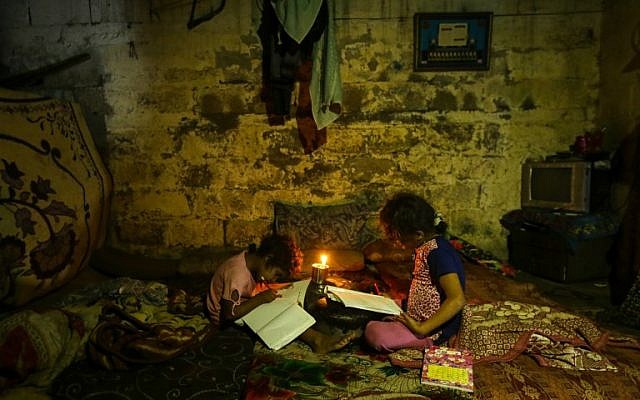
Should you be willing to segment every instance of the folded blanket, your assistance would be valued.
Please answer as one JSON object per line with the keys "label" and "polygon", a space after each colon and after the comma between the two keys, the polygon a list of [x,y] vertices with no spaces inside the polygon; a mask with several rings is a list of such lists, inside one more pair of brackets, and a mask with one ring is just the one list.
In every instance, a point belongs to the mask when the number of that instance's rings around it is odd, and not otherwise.
{"label": "folded blanket", "polygon": [[108,370],[116,369],[118,370],[127,369],[133,365],[162,362],[174,358],[202,341],[207,331],[198,333],[191,326],[173,327],[167,324],[161,323],[148,324],[137,319],[117,306],[113,305],[105,305],[101,317],[101,322],[92,330],[87,346],[87,350],[90,357],[95,363]]}
{"label": "folded blanket", "polygon": [[619,369],[614,365],[605,357],[598,353],[582,347],[577,347],[566,343],[556,342],[545,336],[535,333],[530,338],[528,346],[525,353],[530,355],[542,366],[579,370],[602,371],[616,371]]}
{"label": "folded blanket", "polygon": [[74,361],[82,356],[83,345],[86,340],[83,322],[74,315],[57,309],[49,309],[38,312],[31,310],[19,311],[0,321],[0,388],[0,392],[17,384],[33,386],[39,388],[46,388],[57,375]]}
{"label": "folded blanket", "polygon": [[[603,371],[617,371],[616,367],[598,352],[609,340],[608,334],[599,330],[592,321],[586,318],[556,310],[549,307],[510,301],[502,301],[477,305],[467,305],[464,310],[461,330],[453,346],[472,350],[475,363],[509,361],[521,354],[531,355],[541,366],[545,366],[580,370]],[[410,368],[421,368],[423,349],[404,349],[388,355],[392,364]]]}
{"label": "folded blanket", "polygon": [[556,310],[549,307],[510,301],[503,301],[476,305],[467,305],[463,312],[463,323],[455,346],[471,350],[474,354],[474,362],[509,361],[525,351],[529,345],[532,335],[536,333],[548,338],[552,341],[582,347],[596,351],[600,350],[608,341],[608,334],[603,332],[590,320],[584,317]]}
{"label": "folded blanket", "polygon": [[[0,391],[20,388],[33,388],[35,394],[45,390],[62,371],[76,361],[86,358],[85,345],[91,340],[89,346],[112,349],[104,360],[123,361],[118,367],[126,367],[128,363],[156,362],[171,358],[194,346],[199,345],[209,338],[210,324],[200,307],[201,297],[154,281],[143,281],[127,278],[118,278],[83,288],[59,300],[47,304],[48,308],[36,311],[28,309],[1,316],[0,322]],[[105,304],[115,305],[106,307],[107,314],[117,308],[118,318],[100,319],[102,309]],[[17,390],[14,398],[34,397]],[[2,392],[3,399],[6,393]]]}

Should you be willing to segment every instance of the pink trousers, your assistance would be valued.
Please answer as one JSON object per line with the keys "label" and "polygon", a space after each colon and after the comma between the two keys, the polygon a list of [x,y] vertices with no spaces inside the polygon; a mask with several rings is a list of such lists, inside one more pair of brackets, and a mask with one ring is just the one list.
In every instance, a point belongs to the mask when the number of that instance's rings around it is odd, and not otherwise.
{"label": "pink trousers", "polygon": [[371,321],[365,326],[364,337],[368,344],[377,351],[387,353],[395,351],[402,348],[416,348],[423,347],[433,344],[432,340],[429,336],[419,337],[409,330],[405,325],[398,321]]}

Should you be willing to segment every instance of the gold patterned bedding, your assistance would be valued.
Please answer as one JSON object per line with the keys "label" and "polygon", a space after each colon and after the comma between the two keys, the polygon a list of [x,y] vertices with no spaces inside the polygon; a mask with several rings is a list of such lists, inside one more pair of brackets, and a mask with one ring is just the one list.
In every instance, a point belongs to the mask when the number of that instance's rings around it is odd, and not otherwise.
{"label": "gold patterned bedding", "polygon": [[65,101],[0,89],[0,307],[7,309],[24,304],[63,285],[76,276],[88,263],[92,252],[102,244],[105,234],[111,187],[111,178],[98,153],[78,105]]}

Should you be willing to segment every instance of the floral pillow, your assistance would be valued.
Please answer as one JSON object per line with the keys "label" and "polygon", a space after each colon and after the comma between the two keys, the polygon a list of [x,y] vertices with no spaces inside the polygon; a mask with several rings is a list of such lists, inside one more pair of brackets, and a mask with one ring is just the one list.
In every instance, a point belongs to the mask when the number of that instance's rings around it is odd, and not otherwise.
{"label": "floral pillow", "polygon": [[0,303],[4,306],[18,306],[65,284],[87,265],[93,250],[100,246],[104,239],[108,213],[108,204],[111,188],[111,177],[102,162],[78,106],[68,102],[0,89],[0,211]]}
{"label": "floral pillow", "polygon": [[371,215],[365,204],[352,203],[337,205],[309,206],[293,205],[281,203],[276,203],[274,212],[275,216],[275,231],[280,234],[288,234],[293,238],[301,249],[361,250],[363,246],[374,238],[374,234],[368,228],[367,223]]}
{"label": "floral pillow", "polygon": [[306,206],[275,203],[275,233],[286,234],[294,239],[304,254],[303,271],[310,271],[311,263],[320,262],[320,256],[325,254],[328,258],[328,262],[332,269],[342,271],[356,271],[364,268],[364,256],[361,250],[365,244],[374,239],[376,234],[367,226],[372,214],[365,204],[351,203],[338,205]]}

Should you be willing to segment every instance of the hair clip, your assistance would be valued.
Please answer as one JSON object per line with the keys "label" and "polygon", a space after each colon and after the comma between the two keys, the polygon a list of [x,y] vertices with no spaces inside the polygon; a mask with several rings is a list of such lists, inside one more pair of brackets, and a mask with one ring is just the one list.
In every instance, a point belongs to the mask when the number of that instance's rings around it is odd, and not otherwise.
{"label": "hair clip", "polygon": [[440,212],[436,212],[435,214],[433,224],[434,222],[434,226],[438,226],[440,223],[444,221],[444,217],[443,216]]}

